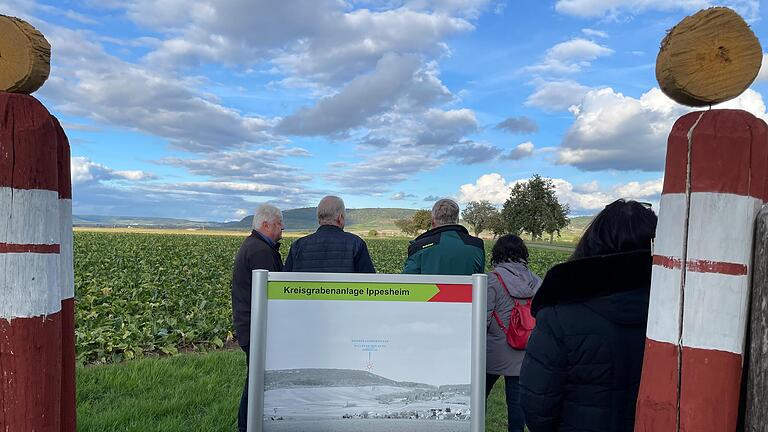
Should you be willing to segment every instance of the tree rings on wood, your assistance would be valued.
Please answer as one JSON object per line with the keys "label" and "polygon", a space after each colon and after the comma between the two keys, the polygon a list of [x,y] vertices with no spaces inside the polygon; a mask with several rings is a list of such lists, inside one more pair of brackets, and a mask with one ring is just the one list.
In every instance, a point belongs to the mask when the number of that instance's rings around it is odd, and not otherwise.
{"label": "tree rings on wood", "polygon": [[50,57],[51,49],[50,45],[43,35],[32,26],[24,21],[17,18],[0,15],[0,91],[28,94],[32,93],[41,87],[48,78],[50,70]]}
{"label": "tree rings on wood", "polygon": [[716,7],[703,10],[685,18],[668,32],[662,42],[656,65],[656,76],[662,91],[676,102],[691,106],[706,106],[719,103],[736,97],[746,90],[756,77],[760,69],[763,55],[760,43],[745,21],[733,10],[723,7]]}

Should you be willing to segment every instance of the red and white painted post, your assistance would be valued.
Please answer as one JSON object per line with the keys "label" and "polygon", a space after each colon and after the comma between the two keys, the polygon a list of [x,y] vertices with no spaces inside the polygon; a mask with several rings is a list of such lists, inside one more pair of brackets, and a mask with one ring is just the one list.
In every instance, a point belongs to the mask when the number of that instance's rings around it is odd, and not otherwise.
{"label": "red and white painted post", "polygon": [[56,129],[56,135],[58,163],[58,184],[60,235],[60,274],[61,296],[62,348],[61,432],[74,432],[76,428],[76,377],[75,364],[76,360],[75,341],[74,269],[73,254],[72,194],[70,156],[70,146],[66,135],[58,120],[52,116],[52,120]]}
{"label": "red and white painted post", "polygon": [[665,177],[656,236],[650,306],[643,374],[638,401],[635,430],[645,432],[735,432],[737,423],[750,290],[751,259],[755,218],[768,196],[768,128],[765,122],[744,111],[734,110],[712,110],[687,114],[676,122],[669,137]]}
{"label": "red and white painted post", "polygon": [[62,305],[61,228],[59,189],[59,153],[56,129],[49,112],[33,97],[20,94],[0,93],[0,298],[0,412],[0,432],[74,430],[62,428]]}

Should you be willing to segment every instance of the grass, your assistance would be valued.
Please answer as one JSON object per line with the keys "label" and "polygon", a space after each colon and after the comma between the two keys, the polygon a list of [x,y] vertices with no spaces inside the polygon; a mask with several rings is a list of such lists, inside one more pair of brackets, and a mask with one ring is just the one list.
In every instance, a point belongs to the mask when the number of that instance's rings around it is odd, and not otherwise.
{"label": "grass", "polygon": [[[171,357],[151,358],[116,364],[79,368],[77,372],[78,428],[79,432],[186,432],[190,431],[229,432],[235,431],[237,411],[245,375],[245,355],[240,350],[215,352],[204,354],[183,354]],[[506,411],[503,388],[503,380],[499,380],[489,397],[486,421],[486,432],[506,432]]]}
{"label": "grass", "polygon": [[145,432],[236,431],[236,417],[240,395],[245,377],[245,355],[240,351],[224,351],[205,354],[185,354],[172,357],[147,359],[95,367],[79,368],[77,372],[78,428],[80,432],[101,432],[106,431]]}

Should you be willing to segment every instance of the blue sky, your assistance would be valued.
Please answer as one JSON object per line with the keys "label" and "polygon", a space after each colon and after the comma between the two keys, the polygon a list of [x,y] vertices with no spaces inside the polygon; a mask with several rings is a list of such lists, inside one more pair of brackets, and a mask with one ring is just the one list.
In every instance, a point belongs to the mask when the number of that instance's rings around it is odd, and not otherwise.
{"label": "blue sky", "polygon": [[[454,197],[462,203],[483,198],[502,205],[511,185],[536,173],[554,180],[561,200],[569,204],[574,214],[592,214],[618,196],[658,202],[663,175],[665,140],[673,121],[689,110],[671,101],[659,91],[653,70],[659,45],[667,30],[687,15],[713,4],[707,0],[523,0],[512,2],[496,0],[133,0],[0,0],[0,12],[25,19],[41,30],[52,44],[52,73],[47,83],[35,94],[63,122],[73,149],[74,214],[177,217],[201,220],[236,220],[250,213],[258,202],[269,201],[285,209],[312,205],[329,192],[344,197],[348,208],[373,207],[427,208],[436,197]],[[766,68],[751,89],[725,106],[745,109],[765,118]],[[739,10],[762,41],[768,36],[757,0],[729,0],[718,3]]]}

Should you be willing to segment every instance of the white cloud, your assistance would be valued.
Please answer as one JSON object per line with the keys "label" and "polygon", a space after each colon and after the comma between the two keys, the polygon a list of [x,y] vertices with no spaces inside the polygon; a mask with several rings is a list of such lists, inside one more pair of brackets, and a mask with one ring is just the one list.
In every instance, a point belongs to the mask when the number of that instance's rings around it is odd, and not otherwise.
{"label": "white cloud", "polygon": [[416,195],[404,192],[399,192],[395,193],[389,198],[392,200],[403,200],[407,199],[416,198]]}
{"label": "white cloud", "polygon": [[497,173],[491,173],[480,176],[474,184],[465,184],[459,187],[458,201],[461,203],[467,203],[471,201],[476,201],[485,200],[497,205],[501,205],[509,198],[510,190],[514,183],[507,183],[506,179]]}
{"label": "white cloud", "polygon": [[[587,191],[582,187],[577,187],[568,181],[560,178],[551,178],[555,188],[556,195],[561,203],[568,204],[572,212],[594,212],[600,210],[606,205],[619,198],[646,200],[657,202],[661,193],[662,179],[645,182],[631,182],[623,184],[617,184],[608,190],[602,191],[595,187],[596,183],[590,183]],[[495,205],[500,206],[509,198],[511,188],[517,183],[526,181],[529,179],[519,179],[507,182],[505,178],[496,172],[479,177],[474,184],[467,184],[460,186],[458,202],[463,203],[480,200],[487,200]]]}
{"label": "white cloud", "polygon": [[195,82],[126,62],[106,53],[101,45],[93,41],[88,33],[56,27],[46,28],[46,36],[56,48],[56,54],[53,58],[51,77],[38,94],[52,102],[56,110],[70,115],[86,117],[100,123],[133,129],[164,138],[177,147],[192,151],[209,152],[227,148],[242,147],[248,144],[275,141],[268,133],[271,122],[263,118],[244,115],[235,110],[222,105],[213,98],[194,89]]}
{"label": "white cloud", "polygon": [[583,34],[589,37],[595,37],[606,38],[609,36],[606,32],[593,29],[589,28],[585,28],[581,30]]}
{"label": "white cloud", "polygon": [[382,152],[372,155],[369,159],[354,163],[337,162],[332,164],[325,177],[341,185],[345,191],[362,194],[372,194],[386,192],[389,185],[401,182],[421,172],[431,171],[442,165],[442,161],[424,154],[405,151],[397,151],[395,152]]}
{"label": "white cloud", "polygon": [[473,26],[467,19],[472,16],[471,10],[480,11],[486,1],[437,1],[418,7],[398,7],[398,2],[386,2],[379,10],[361,9],[352,10],[352,4],[336,0],[289,0],[278,2],[242,0],[202,0],[191,3],[175,0],[141,0],[125,3],[130,19],[167,35],[161,46],[146,57],[150,62],[167,67],[208,62],[250,66],[265,60],[272,61],[290,74],[320,82],[341,83],[369,70],[387,53],[443,53],[447,51],[441,40],[449,36],[473,30]]}
{"label": "white cloud", "polygon": [[759,18],[759,0],[723,0],[715,2],[710,0],[677,0],[673,1],[665,0],[558,0],[555,6],[556,11],[565,14],[586,18],[603,17],[601,16],[616,17],[622,14],[637,14],[648,11],[655,10],[667,11],[678,10],[689,12],[694,12],[700,9],[716,5],[731,7],[748,19],[753,20]]}
{"label": "white cloud", "polygon": [[760,70],[758,75],[756,79],[756,81],[763,81],[768,80],[768,53],[763,53],[763,56]]}
{"label": "white cloud", "polygon": [[528,157],[532,155],[534,151],[534,144],[529,141],[520,144],[515,147],[510,153],[503,157],[504,159],[517,160],[522,159]]}
{"label": "white cloud", "polygon": [[[654,88],[644,94],[638,99],[626,96],[609,88],[590,90],[585,96],[581,104],[573,108],[574,122],[564,136],[558,159],[559,163],[572,165],[584,170],[603,170],[608,169],[625,170],[663,171],[667,137],[675,121],[682,115],[693,110],[676,103],[663,94],[658,88]],[[744,109],[760,117],[766,117],[765,105],[760,94],[750,89],[737,98],[719,105],[718,108]]]}
{"label": "white cloud", "polygon": [[535,92],[526,99],[525,105],[540,108],[548,112],[561,111],[567,110],[571,106],[579,104],[590,89],[574,81],[566,80],[564,81],[553,81],[543,82],[539,84]]}
{"label": "white cloud", "polygon": [[574,185],[573,190],[580,193],[592,193],[596,192],[600,190],[600,184],[597,180],[593,180],[593,181],[577,185]]}
{"label": "white cloud", "polygon": [[611,49],[603,46],[593,41],[581,38],[575,38],[568,41],[560,43],[548,49],[541,63],[528,67],[527,70],[535,72],[542,72],[560,74],[576,73],[590,66],[591,62],[598,58],[610,55],[615,51]]}
{"label": "white cloud", "polygon": [[330,135],[340,133],[362,125],[370,117],[391,110],[395,104],[401,105],[406,109],[419,109],[439,101],[444,101],[450,99],[450,93],[439,81],[432,81],[425,70],[421,69],[420,60],[416,55],[387,54],[378,63],[374,72],[360,76],[351,81],[336,94],[322,99],[315,106],[302,108],[294,114],[283,119],[277,126],[276,130],[281,133],[296,135]]}
{"label": "white cloud", "polygon": [[494,128],[504,130],[511,133],[520,133],[522,134],[538,132],[539,128],[538,124],[534,120],[524,116],[519,117],[510,117],[497,124]]}
{"label": "white cloud", "polygon": [[80,184],[116,180],[125,180],[134,182],[139,181],[155,179],[155,175],[144,171],[136,170],[115,170],[101,164],[96,163],[85,157],[76,156],[71,158],[70,162],[72,183],[76,185]]}

